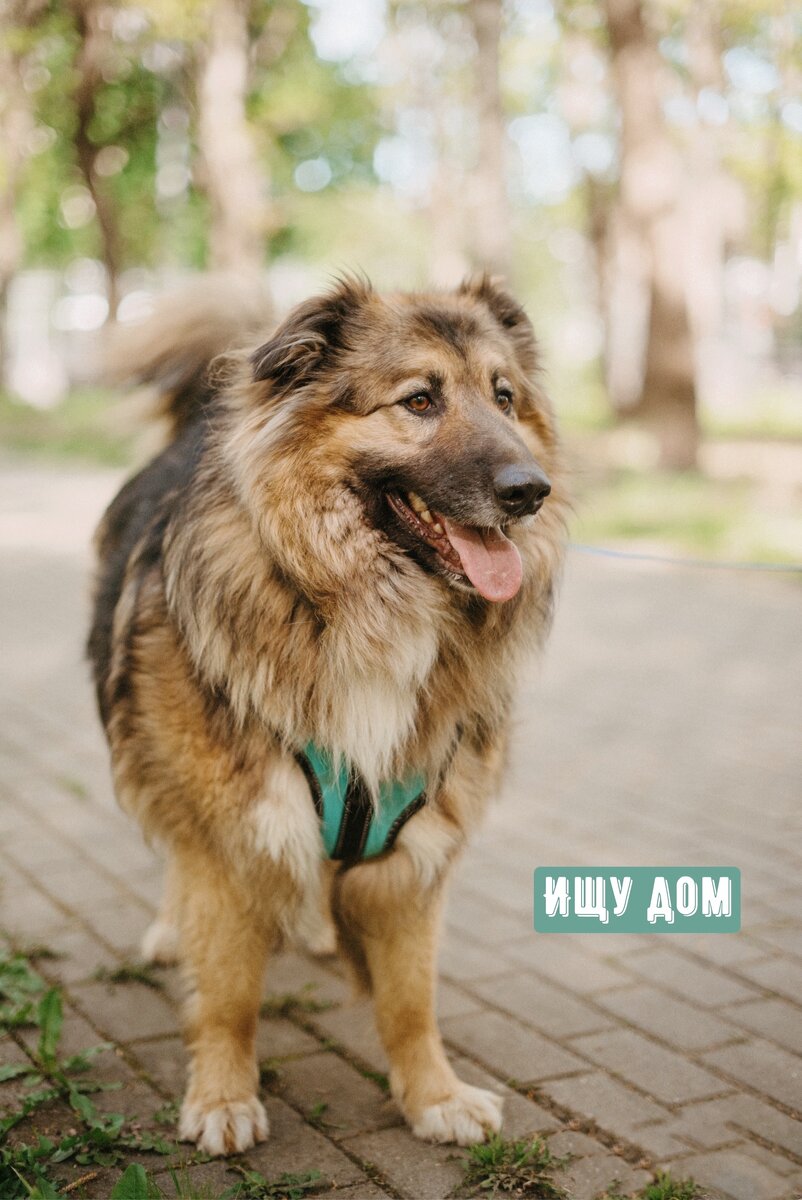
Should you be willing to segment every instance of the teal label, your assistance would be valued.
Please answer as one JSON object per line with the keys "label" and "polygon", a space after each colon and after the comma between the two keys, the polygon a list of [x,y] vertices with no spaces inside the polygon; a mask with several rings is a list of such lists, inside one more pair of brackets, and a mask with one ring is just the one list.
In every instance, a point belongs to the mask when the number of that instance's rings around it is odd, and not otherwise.
{"label": "teal label", "polygon": [[534,927],[538,933],[732,933],[740,931],[740,869],[731,867],[537,867],[534,874]]}

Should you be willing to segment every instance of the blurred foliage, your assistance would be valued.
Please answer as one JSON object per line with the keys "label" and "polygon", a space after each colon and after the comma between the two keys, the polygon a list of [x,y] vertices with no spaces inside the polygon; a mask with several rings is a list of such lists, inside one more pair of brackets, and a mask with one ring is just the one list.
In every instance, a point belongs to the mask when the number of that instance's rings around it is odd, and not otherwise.
{"label": "blurred foliage", "polygon": [[[104,155],[96,160],[97,185],[112,199],[120,228],[124,266],[168,264],[195,267],[205,264],[208,206],[197,176],[195,79],[208,5],[192,0],[105,7],[100,18],[108,38],[101,86],[96,90],[89,138]],[[247,112],[279,215],[269,251],[274,255],[297,243],[293,206],[284,202],[297,196],[293,178],[297,165],[324,152],[332,178],[324,184],[332,193],[346,180],[357,187],[373,181],[372,154],[380,127],[379,108],[369,86],[348,80],[341,65],[320,60],[309,37],[309,8],[295,0],[258,1],[250,6],[252,46]],[[78,34],[72,8],[62,0],[50,0],[27,19],[7,23],[0,34],[18,56],[22,81],[33,112],[16,214],[24,237],[25,265],[62,266],[77,256],[100,256],[98,231],[75,152]],[[160,187],[159,171],[167,163],[186,166],[186,187]]]}

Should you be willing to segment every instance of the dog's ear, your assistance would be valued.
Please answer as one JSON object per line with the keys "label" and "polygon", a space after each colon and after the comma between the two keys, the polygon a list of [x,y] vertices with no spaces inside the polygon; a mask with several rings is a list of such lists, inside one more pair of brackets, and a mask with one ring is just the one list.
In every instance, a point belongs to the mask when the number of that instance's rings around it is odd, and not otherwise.
{"label": "dog's ear", "polygon": [[360,311],[374,294],[368,280],[346,277],[327,293],[303,302],[294,309],[279,327],[272,338],[251,355],[254,381],[271,382],[277,392],[285,392],[305,385],[317,378],[349,344],[348,333]]}
{"label": "dog's ear", "polygon": [[538,369],[538,347],[532,324],[523,308],[504,287],[501,280],[486,273],[466,279],[457,290],[459,294],[473,298],[485,305],[513,342],[519,362],[529,375]]}

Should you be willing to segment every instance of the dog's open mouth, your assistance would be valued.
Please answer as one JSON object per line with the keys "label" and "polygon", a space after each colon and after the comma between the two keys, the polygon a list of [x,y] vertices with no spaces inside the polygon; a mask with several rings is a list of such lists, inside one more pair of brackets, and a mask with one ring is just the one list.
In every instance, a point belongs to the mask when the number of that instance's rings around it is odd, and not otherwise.
{"label": "dog's open mouth", "polygon": [[518,549],[499,527],[480,527],[463,525],[430,510],[423,499],[411,490],[404,498],[399,492],[388,493],[388,500],[393,510],[412,532],[435,551],[444,570],[467,579],[485,599],[494,602],[509,600],[518,593],[522,580],[522,563]]}

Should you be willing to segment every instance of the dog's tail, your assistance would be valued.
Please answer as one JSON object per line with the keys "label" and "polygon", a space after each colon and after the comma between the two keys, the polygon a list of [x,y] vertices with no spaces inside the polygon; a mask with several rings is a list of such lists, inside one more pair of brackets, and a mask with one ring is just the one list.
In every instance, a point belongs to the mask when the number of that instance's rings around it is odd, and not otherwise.
{"label": "dog's tail", "polygon": [[111,326],[101,357],[100,374],[108,384],[151,384],[157,393],[157,412],[168,419],[173,437],[177,436],[197,412],[209,403],[215,391],[209,372],[210,365],[219,355],[240,349],[261,336],[266,338],[275,323],[267,291],[254,281],[223,274],[208,274],[182,289],[159,300],[151,313],[144,320]]}

